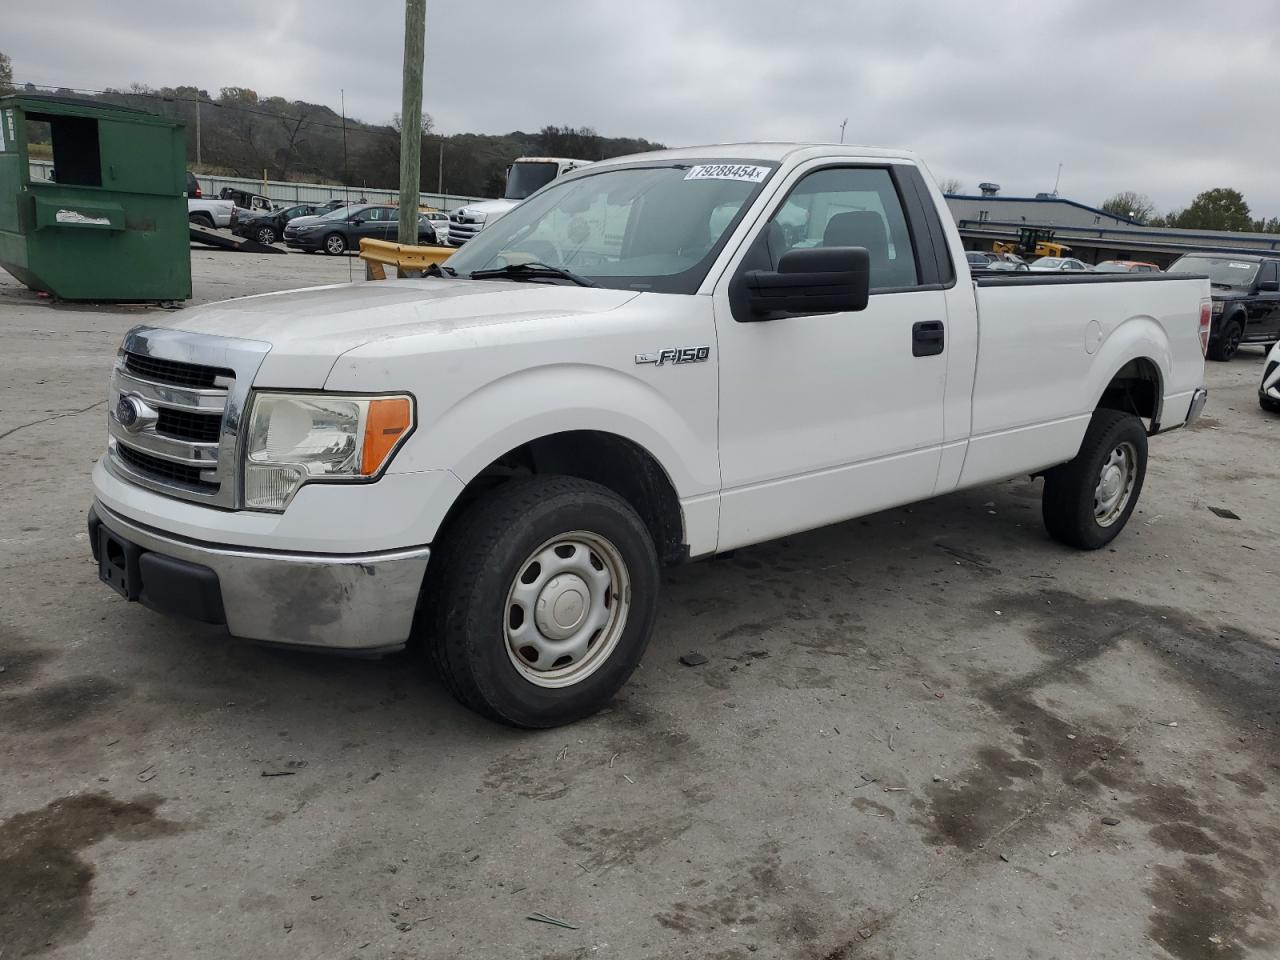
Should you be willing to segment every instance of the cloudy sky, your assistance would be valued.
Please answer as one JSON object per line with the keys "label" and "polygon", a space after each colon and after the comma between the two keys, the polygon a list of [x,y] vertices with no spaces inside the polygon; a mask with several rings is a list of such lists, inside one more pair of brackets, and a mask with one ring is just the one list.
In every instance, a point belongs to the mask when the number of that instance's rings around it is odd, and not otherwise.
{"label": "cloudy sky", "polygon": [[[1124,188],[1148,193],[1161,211],[1186,205],[1199,190],[1226,185],[1242,190],[1256,215],[1280,216],[1280,19],[1274,0],[985,0],[773,0],[428,0],[425,106],[441,131],[499,133],[551,124],[591,126],[603,134],[644,137],[674,145],[748,139],[835,140],[846,117],[848,142],[915,148],[938,177],[957,177],[970,190],[982,179],[999,182],[1007,195],[1051,190],[1061,161],[1061,194],[1093,204]],[[384,122],[398,111],[403,15],[399,1],[233,0],[197,5],[157,0],[54,0],[7,5],[0,48],[11,56],[17,81],[83,87],[196,84],[215,94],[221,86],[249,86],[261,93],[337,105],[343,87],[350,116]]]}

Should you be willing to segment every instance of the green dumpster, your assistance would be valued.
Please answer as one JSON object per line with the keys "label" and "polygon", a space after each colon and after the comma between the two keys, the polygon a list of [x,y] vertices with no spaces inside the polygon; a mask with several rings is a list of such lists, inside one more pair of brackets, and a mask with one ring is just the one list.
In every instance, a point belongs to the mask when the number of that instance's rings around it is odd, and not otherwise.
{"label": "green dumpster", "polygon": [[[0,265],[29,287],[68,300],[146,301],[188,299],[191,295],[190,247],[185,195],[185,126],[140,110],[63,97],[21,94],[0,98]],[[29,137],[36,123],[49,124],[53,157],[52,179],[33,178],[28,155]]]}

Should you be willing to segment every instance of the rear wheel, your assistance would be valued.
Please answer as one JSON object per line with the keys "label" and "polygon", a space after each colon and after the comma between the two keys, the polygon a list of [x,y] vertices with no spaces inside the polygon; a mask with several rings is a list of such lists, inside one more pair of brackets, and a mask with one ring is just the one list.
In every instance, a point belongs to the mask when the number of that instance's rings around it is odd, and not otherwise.
{"label": "rear wheel", "polygon": [[1048,532],[1059,542],[1082,549],[1098,549],[1112,541],[1125,526],[1137,503],[1145,477],[1147,458],[1147,437],[1142,422],[1130,413],[1100,408],[1094,413],[1079,452],[1074,459],[1047,472],[1042,500],[1042,516]]}
{"label": "rear wheel", "polygon": [[347,249],[347,243],[342,234],[334,232],[328,235],[324,239],[322,248],[327,255],[340,255],[345,253]]}
{"label": "rear wheel", "polygon": [[264,244],[271,244],[277,240],[275,229],[270,226],[262,226],[256,232],[255,237],[258,242]]}
{"label": "rear wheel", "polygon": [[1229,321],[1222,329],[1217,340],[1209,345],[1207,354],[1208,358],[1217,361],[1230,361],[1236,353],[1243,338],[1243,325],[1237,317]]}
{"label": "rear wheel", "polygon": [[205,213],[196,212],[189,215],[189,223],[201,227],[212,229],[215,225],[212,217]]}
{"label": "rear wheel", "polygon": [[659,580],[657,554],[646,526],[628,503],[603,486],[571,477],[536,477],[508,484],[474,504],[448,534],[431,563],[428,598],[435,628],[427,646],[435,667],[455,697],[470,708],[500,722],[522,727],[553,727],[586,717],[604,707],[637,666],[652,633]]}

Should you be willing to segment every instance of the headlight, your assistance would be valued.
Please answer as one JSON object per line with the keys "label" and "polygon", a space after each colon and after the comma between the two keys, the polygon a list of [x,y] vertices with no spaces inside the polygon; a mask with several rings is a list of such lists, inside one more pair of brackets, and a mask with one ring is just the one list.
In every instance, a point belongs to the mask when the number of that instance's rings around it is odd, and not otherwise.
{"label": "headlight", "polygon": [[414,426],[413,400],[407,395],[372,397],[260,392],[254,395],[247,436],[244,466],[244,506],[251,509],[282,511],[300,486],[311,480],[340,481],[368,480],[379,475]]}
{"label": "headlight", "polygon": [[294,227],[296,234],[303,234],[308,232],[314,228],[309,225],[302,225]]}
{"label": "headlight", "polygon": [[1224,301],[1213,301],[1212,306],[1212,312],[1214,316],[1221,316],[1224,306]]}

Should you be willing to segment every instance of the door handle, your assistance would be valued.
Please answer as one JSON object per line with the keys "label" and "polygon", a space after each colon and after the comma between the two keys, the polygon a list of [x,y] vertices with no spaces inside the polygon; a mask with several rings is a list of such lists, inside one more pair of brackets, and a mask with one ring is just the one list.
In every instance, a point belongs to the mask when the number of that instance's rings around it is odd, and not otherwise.
{"label": "door handle", "polygon": [[941,321],[923,321],[913,324],[912,331],[912,352],[914,357],[934,356],[943,353],[945,340],[945,327]]}

